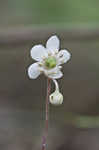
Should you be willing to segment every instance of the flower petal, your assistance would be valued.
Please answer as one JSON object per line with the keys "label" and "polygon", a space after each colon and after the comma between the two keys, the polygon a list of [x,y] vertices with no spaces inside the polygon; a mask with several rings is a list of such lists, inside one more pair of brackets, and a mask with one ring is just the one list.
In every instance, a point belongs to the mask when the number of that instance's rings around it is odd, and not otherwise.
{"label": "flower petal", "polygon": [[40,45],[35,45],[31,50],[31,56],[34,60],[39,61],[43,60],[42,59],[42,57],[47,57],[48,56],[47,53],[46,48],[45,50],[44,46]]}
{"label": "flower petal", "polygon": [[58,79],[62,77],[63,75],[63,73],[59,70],[57,73],[48,75],[48,77],[54,79]]}
{"label": "flower petal", "polygon": [[43,71],[45,75],[49,77],[49,78],[56,79],[61,78],[63,75],[59,68],[59,66],[56,66],[55,68],[48,70],[44,69],[44,71]]}
{"label": "flower petal", "polygon": [[58,64],[62,64],[65,63],[70,59],[71,55],[67,50],[62,50],[57,54],[58,60]]}
{"label": "flower petal", "polygon": [[59,48],[60,42],[57,36],[55,35],[53,36],[51,36],[48,40],[46,44],[46,48],[49,50],[47,51],[52,53],[53,52],[58,52]]}
{"label": "flower petal", "polygon": [[59,67],[57,66],[51,69],[45,69],[44,67],[44,72],[46,75],[55,74],[59,71]]}
{"label": "flower petal", "polygon": [[34,79],[36,79],[40,74],[39,68],[37,63],[33,63],[35,64],[30,65],[28,69],[28,74],[29,78]]}

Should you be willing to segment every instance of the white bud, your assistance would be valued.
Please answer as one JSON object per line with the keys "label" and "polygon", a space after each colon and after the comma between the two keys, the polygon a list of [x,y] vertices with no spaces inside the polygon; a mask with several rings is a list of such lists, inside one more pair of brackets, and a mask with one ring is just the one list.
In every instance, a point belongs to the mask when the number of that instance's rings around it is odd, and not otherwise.
{"label": "white bud", "polygon": [[49,98],[50,103],[54,105],[61,105],[63,102],[63,96],[58,90],[54,90],[56,91],[52,93]]}
{"label": "white bud", "polygon": [[59,105],[63,103],[63,95],[59,92],[59,88],[58,83],[57,81],[53,79],[53,81],[55,84],[55,92],[54,92],[49,96],[49,100],[51,104],[55,105]]}

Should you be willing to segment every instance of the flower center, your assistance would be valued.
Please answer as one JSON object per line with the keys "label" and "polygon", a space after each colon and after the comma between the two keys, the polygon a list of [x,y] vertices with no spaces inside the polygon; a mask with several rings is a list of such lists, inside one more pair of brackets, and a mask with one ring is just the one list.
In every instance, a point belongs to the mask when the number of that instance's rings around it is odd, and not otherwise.
{"label": "flower center", "polygon": [[55,58],[50,56],[51,57],[48,57],[45,61],[45,66],[49,69],[54,68],[56,65],[56,59]]}

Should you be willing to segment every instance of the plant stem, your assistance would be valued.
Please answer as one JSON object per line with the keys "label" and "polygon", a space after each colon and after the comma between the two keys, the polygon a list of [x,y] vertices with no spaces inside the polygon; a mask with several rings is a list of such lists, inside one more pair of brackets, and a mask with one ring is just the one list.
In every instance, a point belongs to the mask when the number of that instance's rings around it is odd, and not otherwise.
{"label": "plant stem", "polygon": [[47,91],[46,104],[46,112],[45,125],[45,135],[43,137],[42,146],[42,150],[46,150],[47,139],[48,133],[48,128],[49,114],[49,98],[51,87],[51,80],[49,77],[47,80]]}

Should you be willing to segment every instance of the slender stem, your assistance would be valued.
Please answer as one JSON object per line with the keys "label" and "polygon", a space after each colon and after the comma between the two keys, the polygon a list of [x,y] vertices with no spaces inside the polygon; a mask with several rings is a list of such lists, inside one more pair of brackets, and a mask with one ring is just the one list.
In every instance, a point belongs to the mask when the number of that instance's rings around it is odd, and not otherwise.
{"label": "slender stem", "polygon": [[48,78],[47,81],[47,91],[46,104],[46,112],[45,125],[45,135],[43,137],[42,146],[42,150],[46,150],[47,139],[48,133],[48,128],[49,114],[49,98],[51,87],[51,79]]}

